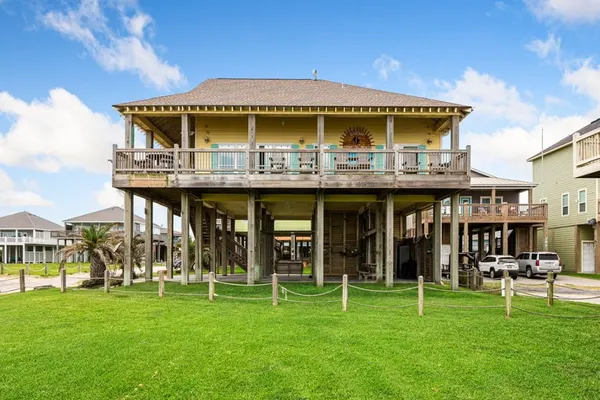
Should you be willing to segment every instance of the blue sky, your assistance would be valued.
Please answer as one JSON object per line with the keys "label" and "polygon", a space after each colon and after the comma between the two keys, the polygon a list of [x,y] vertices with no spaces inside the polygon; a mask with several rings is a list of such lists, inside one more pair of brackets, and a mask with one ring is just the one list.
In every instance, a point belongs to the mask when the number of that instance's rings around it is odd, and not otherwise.
{"label": "blue sky", "polygon": [[[255,77],[310,78],[312,69],[318,69],[320,78],[469,104],[476,110],[461,126],[461,146],[472,144],[474,167],[499,175],[520,179],[531,179],[531,169],[524,159],[540,150],[542,126],[547,145],[600,117],[600,45],[600,0],[456,0],[451,2],[349,1],[306,2],[256,1],[191,2],[175,7],[163,1],[107,0],[40,1],[0,0],[0,158],[0,216],[25,209],[58,222],[70,217],[121,202],[120,196],[110,187],[110,145],[123,140],[122,120],[110,105],[121,102],[188,90],[208,77]],[[157,210],[156,222],[165,223],[165,210]],[[136,203],[137,212],[142,214],[143,205]]]}

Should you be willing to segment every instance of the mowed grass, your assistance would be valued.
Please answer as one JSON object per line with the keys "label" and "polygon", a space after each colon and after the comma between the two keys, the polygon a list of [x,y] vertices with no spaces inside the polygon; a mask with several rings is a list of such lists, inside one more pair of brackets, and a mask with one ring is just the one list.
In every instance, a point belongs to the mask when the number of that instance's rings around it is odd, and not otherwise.
{"label": "mowed grass", "polygon": [[582,278],[586,278],[591,279],[600,280],[600,274],[594,274],[580,273],[566,272],[562,272],[562,275],[564,275]]}
{"label": "mowed grass", "polygon": [[[26,270],[29,266],[29,275],[36,276],[58,276],[60,269],[60,263],[39,263],[35,264],[4,264],[4,275],[18,275],[20,269]],[[90,263],[66,263],[67,272],[70,274],[79,272],[79,265],[81,265],[81,272],[89,272]],[[47,268],[47,275],[46,272],[45,265]]]}
{"label": "mowed grass", "polygon": [[[217,284],[215,291],[223,296],[246,296],[264,300],[244,300],[219,297],[211,304],[206,297],[191,294],[207,294],[207,283],[182,286],[167,281],[165,298],[158,298],[156,282],[115,289],[108,295],[99,290],[39,291],[0,297],[0,355],[0,397],[4,399],[161,399],[165,398],[204,399],[454,399],[538,399],[542,398],[597,399],[600,393],[600,321],[596,319],[564,319],[536,316],[514,310],[513,318],[506,319],[502,308],[483,309],[433,308],[431,304],[458,305],[503,305],[505,300],[497,295],[425,291],[425,316],[417,317],[416,291],[380,294],[366,293],[349,288],[349,312],[341,312],[341,290],[316,299],[288,295],[288,300],[329,301],[336,303],[307,304],[282,301],[276,308],[270,304],[271,287],[241,288]],[[523,309],[555,315],[600,315],[600,307],[559,302],[551,309],[541,300],[515,297],[512,304]],[[332,290],[336,285],[330,284],[320,290],[309,284],[283,284],[291,290],[308,294]],[[364,305],[392,306],[411,305],[402,309],[372,308]]]}

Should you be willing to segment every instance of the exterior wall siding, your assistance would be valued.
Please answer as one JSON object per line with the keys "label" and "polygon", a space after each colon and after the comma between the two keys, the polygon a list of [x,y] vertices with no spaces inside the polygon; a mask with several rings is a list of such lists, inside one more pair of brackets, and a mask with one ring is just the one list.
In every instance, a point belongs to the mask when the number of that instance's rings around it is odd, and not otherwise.
{"label": "exterior wall siding", "polygon": [[[270,117],[258,115],[256,119],[256,144],[266,143],[275,144],[296,144],[302,149],[317,143],[317,117]],[[247,116],[233,117],[209,117],[201,116],[196,118],[195,125],[196,129],[195,142],[195,148],[209,148],[214,144],[223,144],[234,143],[245,144],[248,140]],[[341,137],[348,128],[357,127],[363,127],[367,129],[373,138],[373,145],[386,145],[386,121],[385,117],[369,118],[354,118],[325,116],[324,139],[326,144],[339,146]],[[433,132],[434,121],[430,119],[406,118],[396,117],[394,125],[394,140],[395,144],[424,145],[428,148],[435,149],[440,148],[441,135]],[[304,139],[304,145],[299,144],[300,138]],[[204,138],[209,138],[208,144]],[[432,144],[426,144],[429,139]]]}
{"label": "exterior wall siding", "polygon": [[[502,190],[496,189],[496,197],[502,197],[503,203],[520,203],[520,192],[515,190]],[[491,197],[491,190],[467,190],[462,192],[461,190],[460,197],[472,197],[472,203],[475,204],[481,203],[481,197]]]}
{"label": "exterior wall siding", "polygon": [[[564,271],[572,272],[576,272],[580,269],[576,261],[576,245],[577,226],[565,226],[567,227],[551,228],[548,232],[548,250],[559,254]],[[543,249],[543,230],[539,229],[537,231],[537,249]]]}

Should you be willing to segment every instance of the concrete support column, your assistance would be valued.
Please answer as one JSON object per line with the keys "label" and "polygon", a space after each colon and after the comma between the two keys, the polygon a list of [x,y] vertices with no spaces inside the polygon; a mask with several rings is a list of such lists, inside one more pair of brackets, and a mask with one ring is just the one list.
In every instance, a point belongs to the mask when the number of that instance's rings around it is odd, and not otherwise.
{"label": "concrete support column", "polygon": [[133,259],[132,248],[134,232],[133,210],[134,196],[133,192],[129,190],[124,191],[124,267],[123,286],[130,286],[132,282],[133,270],[134,266]]}
{"label": "concrete support column", "polygon": [[450,264],[451,286],[451,290],[458,290],[459,286],[458,274],[459,268],[459,193],[455,193],[451,195],[451,218],[450,239],[451,245]]}
{"label": "concrete support column", "polygon": [[195,228],[196,242],[194,260],[195,258],[195,281],[202,281],[203,279],[202,250],[204,246],[203,239],[204,235],[203,228],[203,205],[202,201],[195,201]]}
{"label": "concrete support column", "polygon": [[315,237],[316,239],[315,264],[313,267],[313,271],[316,283],[317,286],[322,287],[324,283],[324,191],[317,191],[316,213],[315,217],[316,223],[316,233]]}
{"label": "concrete support column", "polygon": [[[375,238],[376,274],[376,282],[383,282],[384,258],[383,235],[384,226],[383,209],[383,205],[377,204],[375,210],[375,225],[376,233]],[[368,240],[371,240],[370,236]]]}
{"label": "concrete support column", "polygon": [[256,194],[254,190],[250,190],[248,195],[247,214],[248,215],[247,222],[248,226],[247,233],[247,284],[253,285],[255,281],[254,276],[254,270],[256,261],[255,256],[256,244],[257,240],[256,235]]}
{"label": "concrete support column", "polygon": [[385,214],[386,222],[385,245],[385,255],[386,253],[385,263],[386,287],[392,287],[394,278],[394,194],[389,192],[386,196],[386,216]]}
{"label": "concrete support column", "polygon": [[433,206],[433,242],[432,246],[433,260],[433,279],[436,284],[441,284],[441,260],[442,238],[442,225],[441,202],[436,201]]}
{"label": "concrete support column", "polygon": [[147,199],[145,207],[145,279],[147,282],[153,280],[153,263],[154,259],[153,254],[153,203],[151,199]]}
{"label": "concrete support column", "polygon": [[508,245],[508,223],[504,221],[502,231],[502,252],[504,255],[508,255],[509,250]]}
{"label": "concrete support column", "polygon": [[181,262],[181,285],[188,285],[189,275],[190,256],[189,251],[190,227],[190,213],[189,192],[182,192],[181,195]]}
{"label": "concrete support column", "polygon": [[167,277],[171,280],[173,277],[173,247],[174,231],[173,220],[174,218],[173,213],[173,209],[170,204],[167,208],[167,224],[166,247],[166,261]]}

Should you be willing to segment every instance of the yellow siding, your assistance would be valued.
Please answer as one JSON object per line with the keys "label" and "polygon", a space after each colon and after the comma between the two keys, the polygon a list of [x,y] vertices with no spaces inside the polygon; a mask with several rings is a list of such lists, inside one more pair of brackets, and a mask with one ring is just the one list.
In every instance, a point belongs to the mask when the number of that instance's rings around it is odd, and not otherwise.
{"label": "yellow siding", "polygon": [[[302,148],[317,142],[317,117],[278,117],[256,116],[256,143],[298,144]],[[237,143],[247,143],[247,116],[237,117],[196,117],[196,148],[206,148],[214,144]],[[325,116],[325,144],[340,145],[340,139],[346,129],[353,127],[364,127],[371,133],[374,145],[386,145],[386,121],[385,117],[359,118],[339,117]],[[433,120],[424,118],[403,118],[395,117],[394,143],[399,144],[425,145],[432,149],[440,148],[440,135],[433,133]],[[300,145],[300,138],[304,138],[304,145]],[[204,137],[209,137],[209,143],[205,143]],[[428,139],[432,140],[432,144],[426,144]]]}

